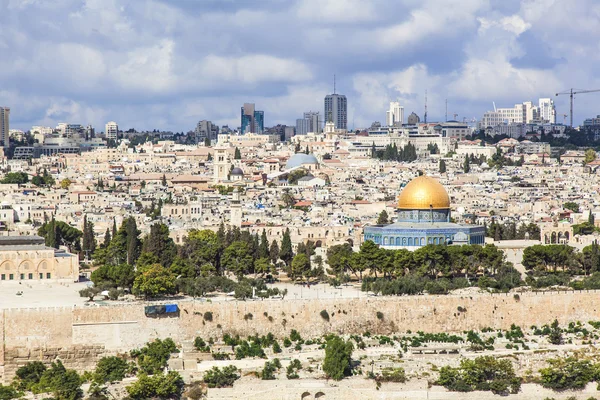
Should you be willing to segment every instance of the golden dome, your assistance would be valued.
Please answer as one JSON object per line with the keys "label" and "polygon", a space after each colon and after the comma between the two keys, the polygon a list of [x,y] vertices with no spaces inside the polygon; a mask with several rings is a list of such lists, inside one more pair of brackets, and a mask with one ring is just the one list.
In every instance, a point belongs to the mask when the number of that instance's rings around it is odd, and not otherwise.
{"label": "golden dome", "polygon": [[444,187],[434,178],[423,175],[411,180],[402,191],[398,200],[398,209],[446,209],[450,208],[450,202],[449,197]]}

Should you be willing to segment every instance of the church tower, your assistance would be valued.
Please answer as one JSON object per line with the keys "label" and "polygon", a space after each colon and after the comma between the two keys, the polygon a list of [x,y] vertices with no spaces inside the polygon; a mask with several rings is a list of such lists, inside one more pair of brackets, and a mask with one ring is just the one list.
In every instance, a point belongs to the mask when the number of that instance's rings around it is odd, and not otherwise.
{"label": "church tower", "polygon": [[238,188],[235,188],[232,195],[232,199],[230,207],[230,226],[241,227],[243,212],[242,214],[241,201],[240,194]]}
{"label": "church tower", "polygon": [[220,145],[214,146],[214,156],[213,160],[214,174],[214,183],[218,183],[228,179],[228,176],[231,169],[231,163],[229,159],[228,146]]}

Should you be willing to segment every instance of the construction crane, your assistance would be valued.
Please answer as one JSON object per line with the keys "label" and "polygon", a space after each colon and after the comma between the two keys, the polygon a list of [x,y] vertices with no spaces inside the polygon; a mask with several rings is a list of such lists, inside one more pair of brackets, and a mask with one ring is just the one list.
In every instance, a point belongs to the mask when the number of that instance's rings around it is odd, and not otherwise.
{"label": "construction crane", "polygon": [[588,90],[583,90],[571,88],[569,91],[567,91],[556,93],[556,96],[563,95],[570,95],[570,126],[573,127],[573,107],[574,95],[577,94],[589,93],[596,92],[600,92],[600,89]]}

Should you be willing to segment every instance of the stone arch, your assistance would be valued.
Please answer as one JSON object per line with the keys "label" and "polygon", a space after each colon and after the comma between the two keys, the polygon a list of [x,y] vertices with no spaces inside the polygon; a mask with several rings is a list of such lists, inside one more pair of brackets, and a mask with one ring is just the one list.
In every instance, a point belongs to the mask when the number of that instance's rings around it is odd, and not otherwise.
{"label": "stone arch", "polygon": [[3,262],[0,267],[0,271],[2,271],[2,273],[17,273],[18,269],[17,268],[13,262],[9,260],[7,260]]}
{"label": "stone arch", "polygon": [[424,238],[420,238],[420,245],[423,246],[425,245],[425,240]]}
{"label": "stone arch", "polygon": [[413,246],[413,239],[414,238],[410,237],[408,239],[408,246]]}
{"label": "stone arch", "polygon": [[395,242],[396,246],[400,246],[401,244],[401,239],[400,237],[396,237],[396,241]]}
{"label": "stone arch", "polygon": [[437,237],[433,239],[433,244],[438,245],[439,243],[438,239]]}
{"label": "stone arch", "polygon": [[557,242],[557,234],[554,230],[551,234],[551,244],[556,244]]}
{"label": "stone arch", "polygon": [[312,397],[310,393],[308,392],[303,392],[301,396],[301,400],[308,400]]}
{"label": "stone arch", "polygon": [[351,240],[350,238],[346,240],[346,241],[349,245],[353,247],[354,246],[354,242],[352,238]]}
{"label": "stone arch", "polygon": [[321,399],[325,398],[325,393],[321,392],[317,392],[315,395],[315,400]]}
{"label": "stone arch", "polygon": [[322,242],[321,240],[317,240],[315,243],[315,248],[319,248],[322,247]]}
{"label": "stone arch", "polygon": [[383,245],[388,245],[388,237],[384,237],[383,240]]}

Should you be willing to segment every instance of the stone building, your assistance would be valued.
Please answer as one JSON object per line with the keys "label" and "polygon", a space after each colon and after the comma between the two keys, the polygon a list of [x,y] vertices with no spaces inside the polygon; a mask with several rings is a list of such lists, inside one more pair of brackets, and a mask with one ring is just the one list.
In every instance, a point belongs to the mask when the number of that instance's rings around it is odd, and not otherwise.
{"label": "stone building", "polygon": [[79,280],[79,261],[77,256],[64,251],[45,246],[44,238],[37,236],[1,236],[0,241],[0,281],[30,281],[75,282]]}

